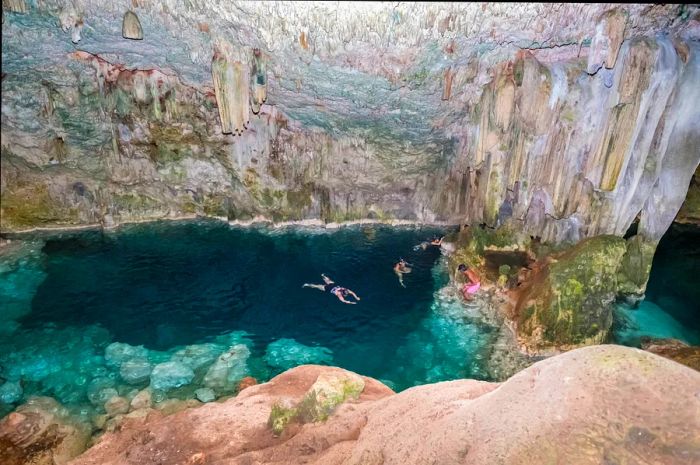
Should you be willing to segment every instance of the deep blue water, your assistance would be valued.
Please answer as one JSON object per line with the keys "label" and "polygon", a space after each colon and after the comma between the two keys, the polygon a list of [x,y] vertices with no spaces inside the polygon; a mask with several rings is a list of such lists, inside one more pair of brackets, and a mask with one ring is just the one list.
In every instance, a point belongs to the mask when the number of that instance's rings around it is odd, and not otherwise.
{"label": "deep blue water", "polygon": [[[422,227],[393,228],[380,226],[347,227],[338,230],[237,228],[215,221],[154,223],[126,226],[111,232],[88,231],[65,233],[44,238],[27,257],[2,274],[0,312],[5,322],[0,331],[6,333],[0,344],[1,377],[22,384],[25,394],[47,394],[69,404],[87,403],[88,397],[99,410],[101,401],[89,397],[107,385],[121,394],[148,386],[148,381],[126,384],[120,361],[109,357],[110,343],[119,342],[131,358],[145,357],[152,366],[177,358],[184,351],[203,357],[203,365],[192,364],[196,376],[186,388],[174,389],[176,397],[193,397],[192,390],[203,385],[206,372],[219,355],[236,344],[245,344],[240,373],[231,374],[229,382],[247,373],[263,381],[285,369],[303,363],[333,364],[383,381],[399,390],[413,385],[463,377],[487,379],[484,362],[494,329],[481,321],[466,317],[462,303],[435,294],[448,280],[438,247],[415,251],[412,246],[444,231]],[[322,283],[321,272],[356,292],[362,300],[356,305],[343,304],[329,293],[302,287],[304,283]],[[404,277],[406,288],[400,286],[392,267],[401,256],[413,265],[413,272]]]}
{"label": "deep blue water", "polygon": [[[319,345],[331,349],[340,365],[371,376],[383,374],[381,353],[391,353],[428,312],[436,286],[431,271],[440,254],[438,247],[415,253],[411,247],[436,230],[392,229],[384,227],[346,228],[333,232],[288,231],[271,234],[252,229],[232,228],[218,222],[205,222],[131,226],[115,234],[85,233],[73,238],[49,240],[44,247],[47,277],[37,290],[32,303],[32,313],[20,320],[24,326],[42,325],[50,321],[60,325],[100,325],[108,329],[115,340],[156,350],[205,341],[212,336],[235,330],[247,331],[258,348],[280,338],[292,338],[305,345]],[[301,287],[305,283],[322,283],[321,272],[356,292],[362,300],[358,305],[343,304],[328,293]],[[414,265],[413,272],[405,277],[406,288],[400,287],[392,268],[401,255]]]}
{"label": "deep blue water", "polygon": [[700,259],[700,228],[696,226],[673,224],[661,240],[655,254],[644,300],[635,309],[623,304],[617,307],[614,331],[617,341],[623,344],[640,347],[642,337],[667,338],[676,338],[693,345],[700,345]]}

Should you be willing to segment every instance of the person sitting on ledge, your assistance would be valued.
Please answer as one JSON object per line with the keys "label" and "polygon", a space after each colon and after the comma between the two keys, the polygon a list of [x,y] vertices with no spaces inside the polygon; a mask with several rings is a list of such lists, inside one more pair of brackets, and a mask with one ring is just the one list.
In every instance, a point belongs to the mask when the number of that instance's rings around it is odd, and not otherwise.
{"label": "person sitting on ledge", "polygon": [[409,263],[407,263],[402,257],[399,262],[394,265],[394,271],[397,275],[400,283],[402,287],[406,287],[403,281],[403,274],[411,273],[412,269]]}
{"label": "person sitting on ledge", "polygon": [[466,301],[470,301],[473,299],[473,295],[480,289],[480,280],[478,276],[475,271],[464,264],[460,264],[458,267],[458,271],[465,276],[467,280],[464,284],[462,288],[462,293]]}
{"label": "person sitting on ledge", "polygon": [[334,295],[342,302],[348,304],[356,304],[357,302],[348,301],[345,297],[350,295],[357,301],[361,300],[354,292],[344,287],[335,285],[334,281],[333,281],[324,274],[321,274],[325,284],[311,284],[305,283],[302,287],[304,288],[309,287],[317,289],[325,292],[329,292]]}

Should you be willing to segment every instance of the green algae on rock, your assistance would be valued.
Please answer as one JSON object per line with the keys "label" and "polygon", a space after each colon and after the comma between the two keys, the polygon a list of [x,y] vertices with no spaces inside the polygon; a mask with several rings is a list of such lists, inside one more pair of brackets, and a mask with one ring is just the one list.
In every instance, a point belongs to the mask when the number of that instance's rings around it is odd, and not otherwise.
{"label": "green algae on rock", "polygon": [[520,293],[515,310],[515,320],[518,339],[524,349],[537,352],[560,348],[569,349],[577,346],[601,343],[606,340],[613,321],[611,305],[618,293],[618,271],[626,249],[624,239],[613,236],[599,236],[584,240],[562,253],[554,256]]}

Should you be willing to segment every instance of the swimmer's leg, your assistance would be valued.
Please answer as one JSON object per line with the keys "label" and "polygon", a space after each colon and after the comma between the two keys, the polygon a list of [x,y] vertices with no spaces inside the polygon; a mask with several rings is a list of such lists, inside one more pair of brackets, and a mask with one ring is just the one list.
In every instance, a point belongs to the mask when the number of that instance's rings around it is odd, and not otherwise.
{"label": "swimmer's leg", "polygon": [[325,285],[319,284],[310,284],[306,283],[302,285],[302,288],[310,287],[316,289],[323,291],[325,291]]}

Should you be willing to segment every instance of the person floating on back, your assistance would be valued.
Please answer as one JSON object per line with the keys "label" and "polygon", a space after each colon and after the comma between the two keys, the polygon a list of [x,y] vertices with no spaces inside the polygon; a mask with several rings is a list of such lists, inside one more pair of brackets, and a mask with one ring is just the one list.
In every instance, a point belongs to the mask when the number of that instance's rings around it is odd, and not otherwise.
{"label": "person floating on back", "polygon": [[412,269],[409,264],[403,259],[401,258],[399,262],[394,265],[394,271],[397,275],[399,279],[399,283],[400,283],[402,287],[406,287],[403,281],[403,274],[411,273]]}
{"label": "person floating on back", "polygon": [[436,246],[440,247],[444,238],[444,236],[439,238],[435,235],[432,240],[428,241],[424,241],[414,247],[413,250],[416,251],[421,250],[419,249],[425,250],[430,246]]}
{"label": "person floating on back", "polygon": [[464,264],[460,264],[457,271],[464,275],[467,280],[464,284],[462,288],[462,293],[466,301],[471,301],[474,295],[480,288],[480,280],[478,276],[475,271]]}
{"label": "person floating on back", "polygon": [[357,302],[350,301],[346,300],[346,296],[350,295],[357,301],[361,300],[354,292],[344,287],[338,286],[329,278],[325,274],[321,274],[325,284],[311,284],[305,283],[302,287],[304,288],[309,287],[317,289],[325,292],[329,292],[334,295],[342,302],[348,304],[356,304]]}

